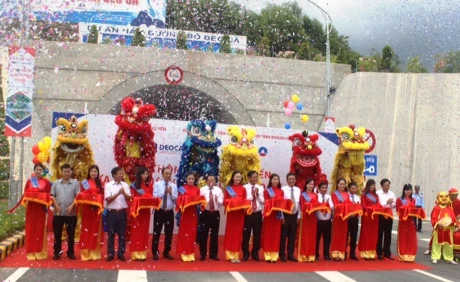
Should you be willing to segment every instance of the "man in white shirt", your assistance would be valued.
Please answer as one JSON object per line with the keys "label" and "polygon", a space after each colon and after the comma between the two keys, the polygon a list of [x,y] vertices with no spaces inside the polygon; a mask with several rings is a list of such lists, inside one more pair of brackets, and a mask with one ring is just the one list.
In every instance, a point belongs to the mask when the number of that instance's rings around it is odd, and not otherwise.
{"label": "man in white shirt", "polygon": [[334,208],[334,205],[332,201],[331,196],[327,194],[328,186],[328,182],[321,182],[318,186],[318,199],[319,203],[328,203],[331,212],[327,212],[319,211],[316,212],[317,222],[316,252],[316,260],[319,260],[319,245],[322,236],[323,238],[323,256],[325,260],[331,260],[329,252],[330,248],[331,237],[332,225],[332,212]]}
{"label": "man in white shirt", "polygon": [[[379,232],[377,248],[377,255],[379,260],[383,260],[384,257],[390,260],[395,260],[391,256],[391,249],[390,251],[391,242],[393,219],[389,217],[385,218],[383,215],[379,215]],[[394,193],[389,190],[391,182],[385,178],[380,181],[382,189],[377,191],[376,194],[378,195],[381,206],[384,207],[395,208],[396,202],[396,198]]]}
{"label": "man in white shirt", "polygon": [[174,209],[178,194],[177,187],[171,180],[172,171],[170,167],[164,167],[162,170],[162,178],[164,179],[159,181],[154,184],[154,197],[161,198],[162,202],[161,208],[154,212],[153,227],[153,234],[152,251],[154,260],[159,260],[158,249],[159,241],[163,227],[164,226],[165,241],[164,242],[163,257],[170,260],[174,260],[170,254],[174,224]]}
{"label": "man in white shirt", "polygon": [[220,216],[219,207],[223,205],[224,197],[222,190],[216,184],[216,178],[212,175],[208,175],[205,177],[206,185],[200,189],[200,194],[206,198],[207,205],[206,206],[200,217],[200,261],[204,261],[206,259],[207,249],[207,243],[209,232],[211,237],[210,242],[209,258],[216,261],[219,261],[218,254],[218,236],[220,221]]}
{"label": "man in white shirt", "polygon": [[243,257],[243,261],[247,261],[250,255],[249,248],[249,242],[252,230],[253,234],[253,247],[251,251],[252,259],[256,261],[260,261],[258,254],[260,249],[260,241],[262,225],[262,214],[264,202],[264,194],[263,187],[257,184],[259,177],[258,172],[254,171],[249,171],[247,175],[248,177],[249,183],[243,186],[246,190],[246,199],[250,201],[252,206],[252,214],[245,216],[243,235],[242,245]]}
{"label": "man in white shirt", "polygon": [[112,169],[111,173],[114,180],[105,185],[104,194],[104,198],[106,202],[105,208],[107,209],[107,214],[106,218],[108,229],[108,255],[106,259],[108,261],[113,261],[115,253],[114,244],[115,232],[118,236],[118,248],[117,255],[119,260],[124,261],[126,260],[124,254],[126,249],[125,244],[125,235],[127,218],[128,210],[127,212],[128,204],[127,204],[131,199],[130,190],[128,184],[123,181],[124,173],[122,167],[116,167]]}
{"label": "man in white shirt", "polygon": [[[348,219],[348,232],[350,240],[350,256],[349,254],[350,259],[358,261],[359,260],[356,256],[356,247],[358,234],[359,224],[359,215],[351,215]],[[356,194],[358,190],[357,184],[355,182],[351,182],[348,186],[349,198],[352,203],[356,204],[360,204],[360,197]]]}
{"label": "man in white shirt", "polygon": [[[286,262],[288,260],[296,262],[297,260],[294,256],[294,251],[296,235],[297,225],[300,220],[299,204],[300,196],[300,189],[295,186],[296,181],[296,177],[294,173],[288,173],[286,177],[287,183],[288,185],[281,188],[284,193],[284,199],[291,199],[294,203],[294,207],[291,214],[287,213],[283,213],[284,219],[284,223],[282,226],[282,230],[279,255],[282,262]],[[286,260],[286,238],[288,247]]]}

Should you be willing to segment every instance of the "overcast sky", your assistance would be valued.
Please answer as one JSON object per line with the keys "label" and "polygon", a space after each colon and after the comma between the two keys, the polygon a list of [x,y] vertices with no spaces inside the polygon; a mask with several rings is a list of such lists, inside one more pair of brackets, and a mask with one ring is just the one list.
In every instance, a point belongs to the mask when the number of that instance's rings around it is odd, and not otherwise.
{"label": "overcast sky", "polygon": [[[325,9],[332,18],[333,24],[340,33],[349,37],[350,46],[356,51],[363,55],[369,55],[374,47],[379,53],[386,44],[393,47],[400,58],[403,68],[405,68],[407,59],[414,56],[420,56],[427,69],[432,70],[435,55],[452,50],[460,50],[460,0],[312,0],[317,4]],[[278,4],[290,1],[286,0],[231,0],[257,12],[268,3]],[[323,18],[316,8],[305,0],[299,0],[298,2],[305,14],[317,18],[324,23]]]}

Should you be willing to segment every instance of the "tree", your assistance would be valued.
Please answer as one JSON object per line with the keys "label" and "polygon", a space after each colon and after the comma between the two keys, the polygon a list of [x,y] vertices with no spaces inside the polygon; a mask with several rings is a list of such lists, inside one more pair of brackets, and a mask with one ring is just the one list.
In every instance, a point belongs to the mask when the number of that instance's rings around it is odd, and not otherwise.
{"label": "tree", "polygon": [[446,54],[440,54],[436,56],[436,62],[434,67],[434,71],[438,73],[459,73],[460,71],[460,51],[452,51]]}
{"label": "tree", "polygon": [[145,37],[142,33],[140,29],[141,28],[136,28],[133,38],[131,46],[136,46],[145,47],[146,45],[146,41]]}
{"label": "tree", "polygon": [[389,46],[388,45],[384,47],[382,51],[382,59],[380,67],[380,69],[389,71],[392,63],[394,53],[393,49]]}
{"label": "tree", "polygon": [[426,73],[428,72],[427,68],[425,68],[421,62],[419,57],[413,57],[408,61],[407,68],[407,72],[412,73]]}
{"label": "tree", "polygon": [[260,56],[264,56],[267,57],[271,56],[271,48],[270,41],[267,37],[263,37],[260,42],[258,46],[258,53]]}
{"label": "tree", "polygon": [[186,44],[187,38],[187,36],[185,32],[184,31],[180,31],[177,35],[177,38],[176,49],[182,49],[187,50],[188,48]]}
{"label": "tree", "polygon": [[96,25],[92,25],[88,37],[87,43],[96,44],[98,43],[98,39],[99,35]]}
{"label": "tree", "polygon": [[223,35],[220,42],[220,48],[219,52],[222,53],[232,53],[230,38],[230,36],[228,35]]}
{"label": "tree", "polygon": [[301,44],[297,54],[296,57],[297,59],[304,60],[313,60],[313,58],[317,55],[322,53],[320,51],[316,49],[311,47],[309,43],[305,42]]}
{"label": "tree", "polygon": [[108,36],[104,38],[103,37],[102,44],[113,44],[113,43],[110,37]]}

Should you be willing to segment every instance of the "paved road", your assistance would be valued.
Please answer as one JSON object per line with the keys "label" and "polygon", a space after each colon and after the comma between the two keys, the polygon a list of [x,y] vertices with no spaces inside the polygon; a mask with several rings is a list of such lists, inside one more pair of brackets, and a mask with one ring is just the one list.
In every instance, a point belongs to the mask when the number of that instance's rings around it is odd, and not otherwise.
{"label": "paved road", "polygon": [[[19,281],[23,282],[56,281],[88,281],[92,282],[99,281],[125,281],[129,282],[146,281],[177,281],[224,282],[229,281],[236,282],[302,281],[321,282],[332,281],[343,282],[347,281],[396,282],[405,282],[460,281],[460,265],[451,265],[441,261],[436,265],[431,264],[430,257],[422,254],[427,249],[430,237],[430,226],[426,221],[423,233],[419,233],[419,254],[416,261],[421,264],[429,265],[433,269],[428,271],[408,270],[393,271],[389,269],[384,269],[386,264],[382,264],[383,269],[379,271],[325,271],[297,273],[290,272],[287,268],[285,273],[230,272],[167,272],[119,270],[68,270],[56,269],[0,268],[0,280],[10,282]],[[396,250],[396,232],[393,230],[392,251]],[[397,221],[394,222],[394,229],[396,229]]]}

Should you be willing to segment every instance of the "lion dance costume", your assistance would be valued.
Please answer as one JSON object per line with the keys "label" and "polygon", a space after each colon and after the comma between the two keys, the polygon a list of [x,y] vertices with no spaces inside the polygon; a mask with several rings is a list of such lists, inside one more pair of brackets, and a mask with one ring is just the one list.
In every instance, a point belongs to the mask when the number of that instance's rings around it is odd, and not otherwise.
{"label": "lion dance costume", "polygon": [[289,137],[289,139],[292,143],[292,148],[293,152],[290,164],[290,172],[295,174],[297,181],[296,186],[302,190],[304,187],[307,180],[311,178],[315,180],[315,184],[318,185],[322,181],[326,181],[326,175],[322,173],[319,158],[323,151],[316,144],[319,138],[318,134],[313,134],[309,136],[307,131],[303,131],[301,134],[297,133]]}
{"label": "lion dance costume", "polygon": [[220,177],[220,181],[224,186],[229,183],[232,173],[236,170],[240,171],[243,177],[242,183],[247,183],[248,181],[247,173],[252,170],[253,170],[259,173],[260,169],[260,161],[258,153],[258,149],[254,144],[254,139],[256,135],[256,131],[253,129],[247,129],[236,126],[228,126],[227,132],[230,138],[229,144],[223,148],[221,159]]}
{"label": "lion dance costume", "polygon": [[131,182],[135,181],[137,167],[143,166],[147,168],[150,174],[153,173],[155,164],[155,154],[154,133],[149,121],[152,117],[156,115],[156,109],[154,105],[148,104],[144,104],[140,98],[135,99],[131,97],[125,97],[121,103],[121,113],[115,118],[115,122],[119,128],[115,137],[114,152],[116,164],[123,168],[125,173],[129,177],[124,181]]}
{"label": "lion dance costume", "polygon": [[360,195],[364,187],[364,179],[365,161],[364,157],[365,151],[369,149],[369,143],[364,138],[366,131],[366,129],[362,127],[356,129],[354,125],[349,125],[349,126],[336,129],[336,132],[339,138],[339,147],[335,159],[334,166],[331,178],[333,192],[336,188],[338,178],[344,178],[347,183],[354,182],[359,186],[358,194]]}
{"label": "lion dance costume", "polygon": [[194,172],[198,178],[207,175],[211,175],[218,176],[219,170],[219,159],[217,149],[221,144],[221,140],[215,137],[216,121],[214,120],[209,121],[197,120],[191,120],[187,126],[187,137],[183,144],[182,149],[181,160],[176,178],[177,176],[178,187],[182,186],[186,184],[186,175],[190,172]]}
{"label": "lion dance costume", "polygon": [[58,129],[58,134],[56,142],[52,150],[53,152],[53,156],[51,165],[52,175],[51,180],[54,181],[61,178],[61,171],[60,167],[64,164],[69,164],[72,168],[74,173],[73,177],[79,181],[84,180],[87,176],[88,168],[95,163],[93,155],[93,151],[88,140],[87,134],[88,132],[88,120],[83,120],[78,122],[76,117],[72,116],[69,120],[60,117],[56,122]]}

